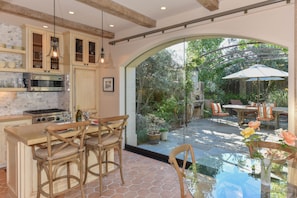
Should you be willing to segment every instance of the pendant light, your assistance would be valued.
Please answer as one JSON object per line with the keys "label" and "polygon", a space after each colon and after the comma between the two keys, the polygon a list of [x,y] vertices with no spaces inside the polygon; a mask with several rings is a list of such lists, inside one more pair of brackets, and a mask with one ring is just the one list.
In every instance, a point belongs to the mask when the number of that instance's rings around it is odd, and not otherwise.
{"label": "pendant light", "polygon": [[50,57],[53,58],[58,58],[59,56],[59,45],[58,38],[56,36],[55,26],[56,26],[55,22],[56,18],[55,13],[55,0],[53,0],[53,4],[54,16],[53,20],[54,30],[54,36],[52,37],[50,43],[51,41],[50,45],[51,43],[51,48],[49,54]]}
{"label": "pendant light", "polygon": [[102,18],[102,24],[101,22],[102,28],[101,27],[102,31],[101,40],[102,45],[101,49],[100,60],[101,63],[104,63],[104,55],[103,40],[103,9],[102,11],[102,15],[101,20]]}

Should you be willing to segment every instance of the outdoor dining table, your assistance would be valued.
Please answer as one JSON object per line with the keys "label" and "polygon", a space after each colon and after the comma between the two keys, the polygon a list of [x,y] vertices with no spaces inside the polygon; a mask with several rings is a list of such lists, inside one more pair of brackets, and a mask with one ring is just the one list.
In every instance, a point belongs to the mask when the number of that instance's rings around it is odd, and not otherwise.
{"label": "outdoor dining table", "polygon": [[[246,113],[250,113],[253,112],[257,113],[257,108],[256,106],[242,105],[235,105],[230,104],[226,105],[221,106],[226,109],[232,109],[237,112],[238,122],[239,125],[242,125],[244,122],[245,116],[246,118]],[[279,118],[281,114],[287,114],[288,112],[288,107],[273,107],[272,109],[274,116],[275,125],[275,129],[279,128],[280,125],[279,124],[280,121]]]}
{"label": "outdoor dining table", "polygon": [[237,111],[238,124],[241,125],[244,123],[245,115],[245,113],[251,113],[255,112],[256,114],[257,110],[257,107],[253,106],[245,105],[235,105],[230,104],[226,105],[221,106],[226,109],[233,109],[236,113]]}

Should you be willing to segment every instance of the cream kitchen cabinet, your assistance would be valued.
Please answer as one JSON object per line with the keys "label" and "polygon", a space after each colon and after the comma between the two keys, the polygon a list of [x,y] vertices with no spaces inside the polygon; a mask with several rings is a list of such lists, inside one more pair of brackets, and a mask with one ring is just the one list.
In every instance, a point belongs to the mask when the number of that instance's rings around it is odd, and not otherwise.
{"label": "cream kitchen cabinet", "polygon": [[65,44],[65,54],[70,52],[69,56],[68,57],[69,64],[75,65],[86,66],[98,66],[99,54],[99,37],[94,36],[81,33],[68,32],[64,34]]}
{"label": "cream kitchen cabinet", "polygon": [[78,105],[82,111],[87,111],[94,114],[98,112],[99,108],[99,77],[98,69],[94,67],[74,66],[73,65],[72,72],[72,94],[71,92],[72,98],[72,108],[71,108],[74,115],[75,117],[75,113]]}
{"label": "cream kitchen cabinet", "polygon": [[22,37],[26,39],[26,48],[27,56],[26,63],[29,72],[43,73],[47,73],[62,74],[63,72],[63,54],[64,50],[63,49],[63,35],[55,32],[55,36],[58,40],[59,46],[59,50],[60,54],[58,58],[54,58],[50,57],[51,41],[54,37],[54,33],[26,25],[24,28],[25,35]]}
{"label": "cream kitchen cabinet", "polygon": [[29,119],[21,120],[16,120],[0,122],[0,168],[5,167],[6,167],[7,154],[6,133],[4,132],[4,128],[8,126],[19,126],[28,125],[32,124],[32,120],[30,117]]}

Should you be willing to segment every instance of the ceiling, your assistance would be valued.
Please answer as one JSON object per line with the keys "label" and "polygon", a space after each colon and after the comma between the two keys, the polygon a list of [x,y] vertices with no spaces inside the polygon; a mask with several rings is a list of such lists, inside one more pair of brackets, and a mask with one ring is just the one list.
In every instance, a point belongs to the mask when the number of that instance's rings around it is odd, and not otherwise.
{"label": "ceiling", "polygon": [[[156,28],[160,28],[158,25],[158,21],[179,13],[188,11],[202,7],[202,5],[198,2],[204,2],[208,3],[216,0],[164,0],[151,0],[146,2],[142,0],[115,0],[111,1],[107,0],[97,0],[97,2],[110,2],[119,4],[125,7],[133,10],[155,21],[156,23]],[[85,3],[79,2],[85,0],[56,0],[55,11],[56,17],[74,22],[101,29],[102,23],[101,10],[90,6]],[[0,1],[9,3],[15,5],[31,9],[38,12],[44,13],[51,16],[49,20],[53,21],[54,5],[52,0],[0,0]],[[139,25],[130,21],[108,13],[104,11],[103,18],[103,27],[104,31],[108,31],[116,34],[116,33]],[[27,23],[38,26],[47,25],[52,29],[52,23],[48,22],[41,22],[37,20],[33,20],[23,16],[9,14],[9,12],[1,10],[4,6],[2,4],[2,8],[0,7],[0,22],[18,25],[21,25]],[[166,6],[167,10],[160,10],[161,6]],[[75,15],[70,15],[68,11],[74,11]],[[96,2],[95,0],[86,0],[86,2]],[[152,28],[146,28],[149,32]],[[109,25],[114,25],[114,27],[110,27]],[[111,8],[117,8],[115,6]],[[22,12],[26,14],[26,11]],[[41,19],[46,17],[40,17]]]}

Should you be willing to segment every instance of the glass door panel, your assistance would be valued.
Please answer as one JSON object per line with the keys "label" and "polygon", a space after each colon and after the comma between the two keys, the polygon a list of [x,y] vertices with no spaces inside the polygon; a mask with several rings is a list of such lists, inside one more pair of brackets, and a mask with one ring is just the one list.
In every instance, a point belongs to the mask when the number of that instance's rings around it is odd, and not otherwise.
{"label": "glass door panel", "polygon": [[93,42],[89,41],[89,45],[88,45],[89,47],[88,60],[89,58],[88,62],[91,63],[95,63],[96,59],[95,61],[96,53],[96,46],[95,42]]}
{"label": "glass door panel", "polygon": [[43,34],[33,33],[33,64],[33,68],[43,68],[43,56],[42,52],[43,46],[42,40],[43,42]]}
{"label": "glass door panel", "polygon": [[79,62],[83,62],[83,49],[84,51],[83,46],[83,40],[81,39],[76,38],[75,47],[75,61]]}

